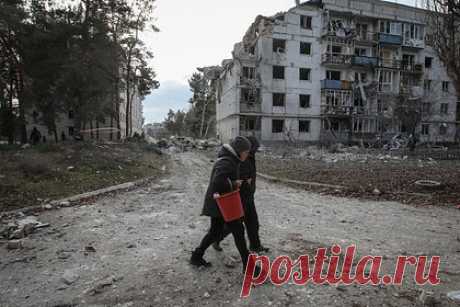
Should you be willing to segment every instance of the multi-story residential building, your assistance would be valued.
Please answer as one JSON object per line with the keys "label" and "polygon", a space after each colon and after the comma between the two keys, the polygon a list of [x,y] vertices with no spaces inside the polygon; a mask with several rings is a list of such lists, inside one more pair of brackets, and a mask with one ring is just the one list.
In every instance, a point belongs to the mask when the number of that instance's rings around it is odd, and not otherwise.
{"label": "multi-story residential building", "polygon": [[426,41],[426,11],[418,8],[377,0],[312,0],[298,5],[286,12],[270,17],[258,16],[241,41],[235,45],[232,59],[223,61],[218,84],[217,121],[217,132],[223,142],[237,135],[255,135],[263,141],[285,141],[289,140],[315,142],[373,140],[377,137],[393,136],[399,133],[412,133],[407,125],[395,115],[406,105],[418,105],[414,115],[417,124],[415,132],[421,141],[440,142],[451,142],[455,140],[457,99],[454,88],[444,66]]}
{"label": "multi-story residential building", "polygon": [[[85,139],[95,138],[105,140],[109,140],[111,135],[113,140],[117,140],[119,130],[121,139],[126,138],[126,91],[122,90],[119,96],[119,107],[120,129],[117,129],[117,125],[115,117],[108,115],[97,122],[96,121],[84,123],[80,132]],[[56,115],[56,133],[59,140],[69,140],[75,138],[75,114],[73,110],[67,110]],[[129,136],[133,136],[136,133],[141,135],[143,131],[143,107],[142,100],[138,93],[137,86],[133,86],[131,100],[132,100],[130,121],[131,129]],[[53,133],[44,124],[42,120],[42,116],[37,110],[29,109],[26,114],[26,119],[27,123],[26,128],[29,137],[34,127],[38,129],[41,135],[48,141],[54,141],[55,137]]]}

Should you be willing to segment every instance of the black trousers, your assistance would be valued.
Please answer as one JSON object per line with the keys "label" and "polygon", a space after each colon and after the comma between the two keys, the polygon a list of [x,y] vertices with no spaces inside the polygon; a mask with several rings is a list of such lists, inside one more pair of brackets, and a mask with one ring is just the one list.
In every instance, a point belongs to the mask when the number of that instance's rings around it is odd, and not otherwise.
{"label": "black trousers", "polygon": [[[244,224],[246,228],[248,236],[251,249],[258,249],[261,245],[259,234],[259,224],[258,217],[255,205],[254,199],[248,197],[243,203],[245,215],[243,219]],[[229,230],[226,226],[223,232],[221,237],[218,242],[222,241],[225,237],[231,233],[230,228]]]}
{"label": "black trousers", "polygon": [[244,232],[244,227],[241,220],[238,220],[226,223],[223,218],[219,218],[211,217],[211,226],[208,232],[204,237],[201,242],[200,246],[194,251],[197,253],[203,255],[209,246],[215,242],[220,240],[224,235],[224,229],[233,235],[235,243],[241,257],[243,264],[245,268],[248,260],[249,253],[246,242]]}

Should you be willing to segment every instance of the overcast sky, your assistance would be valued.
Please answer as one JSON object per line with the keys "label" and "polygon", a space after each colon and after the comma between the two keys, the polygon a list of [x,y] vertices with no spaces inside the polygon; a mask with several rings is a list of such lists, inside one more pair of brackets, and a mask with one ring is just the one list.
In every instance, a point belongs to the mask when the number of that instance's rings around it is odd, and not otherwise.
{"label": "overcast sky", "polygon": [[[169,109],[177,110],[187,108],[187,102],[191,95],[187,84],[187,80],[197,67],[219,65],[223,59],[230,58],[233,45],[241,40],[244,34],[257,15],[273,15],[278,12],[287,10],[295,5],[295,0],[237,0],[227,1],[205,0],[184,1],[174,0],[156,0],[157,8],[155,14],[157,18],[157,25],[160,29],[161,33],[144,33],[144,40],[156,56],[152,64],[158,75],[161,87],[144,100],[144,115],[147,123],[163,121]],[[396,2],[413,5],[416,0],[392,0]]]}

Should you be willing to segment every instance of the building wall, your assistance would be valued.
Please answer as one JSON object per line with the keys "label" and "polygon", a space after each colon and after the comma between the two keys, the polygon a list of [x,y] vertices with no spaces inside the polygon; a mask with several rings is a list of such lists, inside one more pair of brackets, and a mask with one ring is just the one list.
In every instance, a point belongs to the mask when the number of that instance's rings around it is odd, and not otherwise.
{"label": "building wall", "polygon": [[[356,72],[365,72],[370,80],[377,81],[381,73],[376,69],[340,66],[333,67],[323,64],[323,56],[327,51],[327,42],[323,36],[325,22],[329,16],[338,13],[351,13],[365,18],[369,25],[369,32],[377,33],[379,29],[378,23],[379,19],[423,24],[426,20],[423,10],[406,6],[375,0],[366,1],[352,0],[348,1],[336,0],[325,0],[325,10],[312,6],[301,6],[291,9],[285,14],[284,21],[274,20],[271,28],[259,28],[259,36],[256,42],[255,56],[248,58],[242,51],[242,43],[235,44],[233,64],[232,68],[221,75],[222,95],[217,107],[217,130],[219,135],[229,137],[252,132],[240,131],[239,119],[241,115],[251,115],[259,117],[261,121],[259,134],[263,141],[284,141],[291,137],[298,141],[320,141],[324,131],[322,120],[323,116],[322,107],[325,98],[322,93],[321,80],[326,79],[326,70],[341,71],[341,80],[354,81]],[[360,45],[366,49],[366,56],[380,57],[380,49],[391,57],[397,57],[401,60],[402,54],[414,54],[415,62],[423,65],[426,57],[433,57],[432,69],[425,69],[417,86],[423,88],[424,79],[433,80],[437,87],[421,98],[432,103],[432,114],[424,119],[417,129],[422,141],[454,141],[456,129],[455,119],[457,100],[452,83],[439,59],[431,48],[425,45],[425,49],[401,47],[380,47]],[[239,81],[243,66],[256,67],[260,89],[260,108],[250,113],[240,105],[241,89],[246,86]],[[377,113],[379,101],[385,100],[384,96],[375,96],[366,100],[366,114],[353,116],[357,120],[369,120],[369,132],[376,134],[382,114]],[[392,88],[388,94],[395,96],[399,93],[402,75],[401,71],[392,71]],[[284,133],[272,133],[272,119],[285,119],[285,129]],[[273,107],[273,93],[286,93],[284,107]],[[285,67],[285,78],[281,80],[273,79],[272,71],[274,65]],[[273,39],[281,39],[286,41],[286,52],[273,52]],[[303,29],[300,25],[300,15],[312,17],[312,30]],[[301,108],[299,102],[299,94],[310,94],[310,108]],[[310,120],[310,129],[309,133],[298,133],[299,120]],[[300,42],[311,42],[311,55],[300,55]],[[299,68],[310,68],[310,81],[299,81]],[[450,81],[450,94],[443,93],[441,87],[442,81]],[[400,133],[400,125],[395,125],[388,128],[387,133]],[[448,103],[448,114],[440,114],[441,103]],[[430,127],[428,135],[422,134],[422,125]],[[448,127],[445,135],[439,135],[441,125]],[[355,53],[353,45],[345,50],[351,56]],[[230,134],[227,129],[232,129]]]}

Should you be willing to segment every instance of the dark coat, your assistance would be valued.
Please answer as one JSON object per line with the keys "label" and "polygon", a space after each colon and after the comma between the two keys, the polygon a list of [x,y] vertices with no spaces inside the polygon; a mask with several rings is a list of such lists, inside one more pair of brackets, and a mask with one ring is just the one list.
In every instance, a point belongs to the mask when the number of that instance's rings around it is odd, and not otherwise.
{"label": "dark coat", "polygon": [[256,181],[257,173],[255,156],[255,152],[251,152],[247,160],[243,162],[241,162],[240,167],[240,179],[245,180],[252,178],[251,184],[244,182],[241,188],[241,197],[243,203],[248,203],[254,201],[254,196],[256,189]]}
{"label": "dark coat", "polygon": [[236,188],[235,182],[239,177],[239,166],[241,162],[233,149],[228,145],[224,145],[220,150],[218,154],[218,158],[213,167],[209,184],[205,197],[202,215],[213,217],[222,217],[221,213],[213,196],[216,193],[223,194],[231,192]]}

